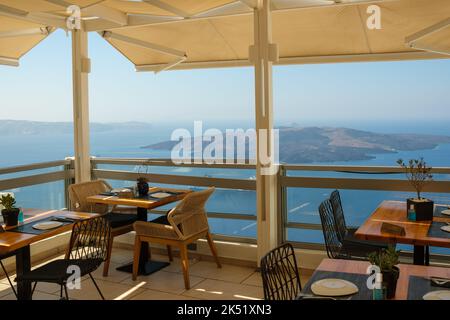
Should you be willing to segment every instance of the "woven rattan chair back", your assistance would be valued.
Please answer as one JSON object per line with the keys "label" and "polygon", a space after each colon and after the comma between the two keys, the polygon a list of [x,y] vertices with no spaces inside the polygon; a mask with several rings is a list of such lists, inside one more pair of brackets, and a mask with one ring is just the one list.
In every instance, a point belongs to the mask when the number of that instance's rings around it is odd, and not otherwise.
{"label": "woven rattan chair back", "polygon": [[101,193],[110,191],[112,188],[106,181],[102,180],[96,180],[70,185],[68,188],[69,197],[70,201],[70,210],[80,212],[91,212],[98,213],[102,214],[108,212],[108,205],[88,203],[86,200],[87,197],[96,195]]}
{"label": "woven rattan chair back", "polygon": [[107,255],[108,243],[111,231],[110,225],[106,218],[100,216],[80,221],[74,224],[71,235],[69,253],[69,259],[83,260],[88,259],[92,260],[99,265],[106,260]]}
{"label": "woven rattan chair back", "polygon": [[168,219],[172,224],[177,226],[177,232],[180,232],[180,238],[188,238],[201,232],[209,230],[207,215],[205,207],[207,201],[216,188],[212,187],[201,191],[190,193],[174,208],[168,213]]}
{"label": "woven rattan chair back", "polygon": [[328,256],[333,259],[338,257],[342,247],[342,241],[340,240],[334,219],[333,208],[330,200],[328,199],[323,201],[319,207],[319,212],[321,220],[322,228],[326,247]]}
{"label": "woven rattan chair back", "polygon": [[261,272],[264,290],[264,295],[266,300],[293,300],[301,293],[301,284],[297,264],[292,245],[287,243],[267,253],[261,260]]}
{"label": "woven rattan chair back", "polygon": [[343,209],[339,191],[337,190],[336,190],[331,193],[330,199],[334,216],[334,218],[338,234],[339,237],[341,241],[343,241],[347,235],[348,231],[346,223]]}

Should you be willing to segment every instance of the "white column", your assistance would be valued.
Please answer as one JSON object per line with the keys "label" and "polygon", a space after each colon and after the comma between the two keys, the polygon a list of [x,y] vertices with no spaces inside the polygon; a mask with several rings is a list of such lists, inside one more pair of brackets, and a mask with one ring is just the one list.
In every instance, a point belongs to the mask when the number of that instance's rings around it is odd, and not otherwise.
{"label": "white column", "polygon": [[[270,0],[260,0],[257,7],[254,11],[254,45],[250,47],[250,60],[254,63],[255,71],[255,105],[256,127],[258,139],[257,144],[256,180],[257,194],[257,223],[258,265],[261,258],[270,250],[277,246],[278,242],[277,187],[277,174],[269,174],[267,168],[274,164],[272,163],[267,163],[262,155],[267,154],[271,149],[271,136],[273,128],[272,64],[277,54],[276,46],[271,44],[272,38]],[[267,139],[261,139],[261,133],[267,133]]]}
{"label": "white column", "polygon": [[75,164],[75,179],[76,183],[87,181],[91,180],[90,155],[89,122],[88,79],[88,75],[90,71],[90,61],[88,57],[88,36],[87,32],[80,30],[72,30],[72,52],[73,86],[73,101],[74,123],[74,142]]}

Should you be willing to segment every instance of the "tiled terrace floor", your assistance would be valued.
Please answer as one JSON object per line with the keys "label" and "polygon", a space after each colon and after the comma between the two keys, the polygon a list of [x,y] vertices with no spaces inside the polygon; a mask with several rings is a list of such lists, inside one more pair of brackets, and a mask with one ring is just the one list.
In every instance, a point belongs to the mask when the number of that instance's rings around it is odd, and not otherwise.
{"label": "tiled terrace floor", "polygon": [[[98,269],[93,275],[96,280],[106,299],[115,300],[131,299],[138,300],[168,300],[199,299],[203,300],[216,299],[263,299],[263,292],[260,274],[252,268],[226,264],[219,270],[213,262],[193,260],[190,261],[190,272],[191,290],[185,290],[179,259],[175,258],[171,265],[149,276],[140,276],[136,281],[132,281],[130,274],[114,270],[116,267],[132,260],[132,251],[114,248],[112,256],[109,277],[102,277],[102,268]],[[87,277],[82,279],[80,290],[69,290],[69,299],[83,299],[88,300],[101,299],[91,280]],[[39,283],[33,296],[35,300],[59,299],[59,286],[53,284]],[[0,300],[16,299],[8,284],[7,279],[0,280]],[[167,257],[153,254],[152,258],[156,260],[167,261]],[[302,284],[306,282],[307,278],[302,278]]]}

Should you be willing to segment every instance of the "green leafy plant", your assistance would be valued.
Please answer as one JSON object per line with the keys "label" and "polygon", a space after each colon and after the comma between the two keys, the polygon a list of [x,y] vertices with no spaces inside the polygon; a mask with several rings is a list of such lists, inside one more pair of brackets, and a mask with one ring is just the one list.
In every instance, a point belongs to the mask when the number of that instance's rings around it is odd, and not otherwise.
{"label": "green leafy plant", "polygon": [[387,250],[386,248],[379,251],[373,252],[368,255],[368,258],[371,264],[376,265],[380,268],[382,272],[392,272],[392,271],[396,272],[398,270],[394,268],[399,262],[399,251],[396,250],[394,246],[388,246]]}
{"label": "green leafy plant", "polygon": [[15,199],[12,195],[8,194],[6,195],[2,195],[0,199],[0,203],[4,208],[6,210],[11,210],[15,209],[16,200]]}
{"label": "green leafy plant", "polygon": [[422,199],[421,194],[426,184],[427,184],[433,180],[433,177],[431,173],[432,167],[428,167],[426,163],[423,158],[418,159],[410,159],[407,164],[401,159],[397,160],[397,164],[399,164],[405,171],[408,180],[413,187],[416,191],[418,199]]}
{"label": "green leafy plant", "polygon": [[[147,174],[149,170],[151,160],[149,159],[147,160],[145,160],[142,164],[137,167],[137,173],[140,174]],[[148,179],[144,177],[140,177],[136,180],[139,182],[148,182]]]}

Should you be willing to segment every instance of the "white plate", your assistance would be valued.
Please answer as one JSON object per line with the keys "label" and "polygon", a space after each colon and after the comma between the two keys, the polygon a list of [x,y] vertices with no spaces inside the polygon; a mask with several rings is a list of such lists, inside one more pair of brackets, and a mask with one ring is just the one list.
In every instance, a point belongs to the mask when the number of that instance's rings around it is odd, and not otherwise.
{"label": "white plate", "polygon": [[351,282],[341,279],[330,278],[328,279],[324,279],[314,282],[311,286],[311,290],[315,295],[322,296],[333,296],[331,297],[344,296],[354,294],[359,291],[357,286]]}
{"label": "white plate", "polygon": [[449,215],[450,217],[450,209],[446,209],[446,210],[441,211],[441,214],[445,215]]}
{"label": "white plate", "polygon": [[63,225],[63,223],[58,221],[48,221],[46,222],[38,223],[32,226],[34,229],[41,230],[47,230],[56,228],[62,225]]}
{"label": "white plate", "polygon": [[440,229],[446,232],[450,232],[450,225],[445,225],[440,228]]}
{"label": "white plate", "polygon": [[164,198],[171,196],[173,195],[165,192],[156,192],[149,195],[152,197],[157,198],[159,199]]}
{"label": "white plate", "polygon": [[433,291],[429,292],[423,296],[423,299],[426,300],[450,300],[450,290],[440,290],[436,291]]}

